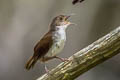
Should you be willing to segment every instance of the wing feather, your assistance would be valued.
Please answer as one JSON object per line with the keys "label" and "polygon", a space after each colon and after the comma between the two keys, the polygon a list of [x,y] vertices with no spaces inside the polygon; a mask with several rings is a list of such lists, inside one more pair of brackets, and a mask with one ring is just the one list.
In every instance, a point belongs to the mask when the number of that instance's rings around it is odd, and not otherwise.
{"label": "wing feather", "polygon": [[34,55],[32,56],[39,58],[40,58],[46,54],[49,50],[52,45],[53,42],[52,37],[52,33],[50,32],[48,32],[36,45],[34,48]]}

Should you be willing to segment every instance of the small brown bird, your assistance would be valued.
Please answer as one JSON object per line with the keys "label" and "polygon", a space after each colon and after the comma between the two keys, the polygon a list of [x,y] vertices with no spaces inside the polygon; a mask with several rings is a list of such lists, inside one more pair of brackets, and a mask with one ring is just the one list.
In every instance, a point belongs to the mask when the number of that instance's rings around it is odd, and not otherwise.
{"label": "small brown bird", "polygon": [[[50,25],[50,29],[49,30],[43,37],[36,45],[34,48],[34,53],[32,57],[30,58],[25,66],[28,71],[29,69],[34,67],[35,63],[39,60],[41,61],[39,62],[44,62],[44,63],[49,60],[55,58],[57,58],[63,61],[67,60],[65,58],[61,58],[57,56],[56,56],[64,47],[64,46],[66,39],[66,28],[71,24],[72,24],[71,22],[67,21],[70,16],[64,15],[60,15],[56,17],[55,17]],[[48,71],[48,70],[45,64],[45,69],[47,73]]]}

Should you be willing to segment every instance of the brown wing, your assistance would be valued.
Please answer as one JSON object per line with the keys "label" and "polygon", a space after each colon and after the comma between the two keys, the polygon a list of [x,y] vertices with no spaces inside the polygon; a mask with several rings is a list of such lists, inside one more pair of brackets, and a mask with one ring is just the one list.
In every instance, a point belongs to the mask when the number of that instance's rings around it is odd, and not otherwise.
{"label": "brown wing", "polygon": [[51,46],[53,41],[52,38],[52,33],[50,32],[48,32],[37,44],[34,48],[34,53],[32,57],[30,58],[25,66],[27,70],[28,70],[33,67],[34,67],[35,63],[43,56],[47,53]]}
{"label": "brown wing", "polygon": [[52,44],[53,40],[52,39],[52,33],[50,32],[48,32],[37,44],[34,48],[34,55],[32,56],[39,58],[40,58],[46,54],[50,48]]}

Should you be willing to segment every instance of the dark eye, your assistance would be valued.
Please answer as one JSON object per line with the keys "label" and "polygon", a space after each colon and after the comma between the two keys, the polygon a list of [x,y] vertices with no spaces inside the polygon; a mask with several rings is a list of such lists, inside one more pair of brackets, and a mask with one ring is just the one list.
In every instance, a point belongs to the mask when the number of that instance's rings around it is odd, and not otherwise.
{"label": "dark eye", "polygon": [[59,19],[62,20],[62,17]]}

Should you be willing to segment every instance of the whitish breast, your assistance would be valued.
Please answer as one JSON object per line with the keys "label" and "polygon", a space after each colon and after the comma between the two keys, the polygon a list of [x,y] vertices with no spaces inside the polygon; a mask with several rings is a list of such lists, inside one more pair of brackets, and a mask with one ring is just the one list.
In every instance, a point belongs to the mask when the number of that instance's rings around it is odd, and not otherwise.
{"label": "whitish breast", "polygon": [[60,54],[60,50],[61,52],[64,47],[66,39],[66,34],[64,29],[62,29],[53,33],[54,34],[53,39],[53,44],[51,48],[45,56],[47,57],[56,56],[59,52]]}

